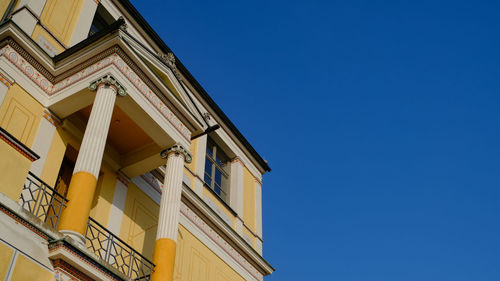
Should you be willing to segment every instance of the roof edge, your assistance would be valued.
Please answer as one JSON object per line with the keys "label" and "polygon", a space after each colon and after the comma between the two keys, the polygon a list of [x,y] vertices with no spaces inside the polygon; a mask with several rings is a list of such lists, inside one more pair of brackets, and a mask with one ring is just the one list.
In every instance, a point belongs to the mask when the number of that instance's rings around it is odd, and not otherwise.
{"label": "roof edge", "polygon": [[123,7],[133,16],[136,21],[159,47],[164,52],[169,52],[175,55],[175,64],[182,73],[200,94],[201,96],[208,104],[219,116],[222,120],[235,135],[236,137],[256,160],[262,167],[266,171],[270,173],[271,169],[267,162],[259,154],[222,110],[187,69],[173,52],[131,3],[129,0],[118,0]]}

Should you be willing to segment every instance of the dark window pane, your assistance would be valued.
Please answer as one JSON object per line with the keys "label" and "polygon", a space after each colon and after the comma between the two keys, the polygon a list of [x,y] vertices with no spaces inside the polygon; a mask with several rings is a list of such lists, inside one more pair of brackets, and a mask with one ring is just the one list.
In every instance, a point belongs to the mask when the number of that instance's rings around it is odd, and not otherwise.
{"label": "dark window pane", "polygon": [[211,185],[212,181],[210,176],[206,173],[205,172],[204,179],[205,183],[208,183],[206,184]]}
{"label": "dark window pane", "polygon": [[220,186],[222,185],[222,176],[221,172],[217,169],[215,171],[215,183]]}
{"label": "dark window pane", "polygon": [[213,150],[212,152],[213,147],[211,146],[207,146],[207,154],[211,157],[213,158]]}
{"label": "dark window pane", "polygon": [[214,188],[214,192],[215,190],[216,194],[221,195],[221,188],[219,186],[215,185]]}
{"label": "dark window pane", "polygon": [[206,158],[205,163],[205,172],[209,174],[210,176],[212,172],[212,161],[211,163],[210,159]]}

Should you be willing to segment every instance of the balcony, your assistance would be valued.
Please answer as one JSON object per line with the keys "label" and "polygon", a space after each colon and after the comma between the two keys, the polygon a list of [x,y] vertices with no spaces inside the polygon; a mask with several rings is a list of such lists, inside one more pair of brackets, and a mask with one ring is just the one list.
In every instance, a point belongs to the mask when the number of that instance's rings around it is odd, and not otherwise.
{"label": "balcony", "polygon": [[60,216],[68,200],[32,173],[30,171],[29,173],[21,193],[19,202],[22,207],[27,210],[54,229],[57,229]]}
{"label": "balcony", "polygon": [[[89,217],[88,223],[85,235],[87,249],[99,258],[99,260],[108,266],[115,269],[128,278],[132,280],[150,280],[154,268],[154,264],[122,240],[113,234],[103,226],[93,219]],[[30,172],[29,173],[20,196],[19,204],[35,216],[52,228],[57,230],[60,216],[68,201],[66,198],[36,176]]]}
{"label": "balcony", "polygon": [[150,280],[154,268],[154,264],[119,238],[110,232],[104,227],[92,218],[89,218],[89,221],[86,232],[86,240],[87,248],[96,254],[102,260],[125,275],[133,280]]}

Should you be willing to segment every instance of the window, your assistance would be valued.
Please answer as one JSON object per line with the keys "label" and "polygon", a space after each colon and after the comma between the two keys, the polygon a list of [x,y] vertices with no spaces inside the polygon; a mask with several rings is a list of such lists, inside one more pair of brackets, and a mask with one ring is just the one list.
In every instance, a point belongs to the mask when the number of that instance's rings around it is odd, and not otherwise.
{"label": "window", "polygon": [[229,195],[228,197],[229,185],[229,175],[228,171],[229,167],[229,158],[223,151],[220,147],[216,145],[212,139],[208,138],[207,143],[207,147],[205,164],[204,181],[224,202],[228,203]]}
{"label": "window", "polygon": [[100,4],[99,4],[95,13],[88,36],[90,36],[96,33],[114,22],[114,19],[108,11]]}

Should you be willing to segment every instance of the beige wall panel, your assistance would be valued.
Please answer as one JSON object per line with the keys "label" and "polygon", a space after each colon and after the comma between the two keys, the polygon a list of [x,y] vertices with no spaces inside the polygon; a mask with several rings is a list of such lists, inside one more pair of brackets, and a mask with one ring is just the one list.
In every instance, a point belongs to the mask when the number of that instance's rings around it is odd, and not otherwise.
{"label": "beige wall panel", "polygon": [[93,218],[101,224],[106,225],[108,224],[109,214],[111,209],[111,205],[113,201],[113,197],[117,179],[116,174],[108,167],[106,165],[102,165],[101,170],[98,181],[90,215]]}
{"label": "beige wall panel", "polygon": [[17,202],[19,199],[30,167],[32,162],[18,151],[0,138],[0,170],[3,174],[0,178],[0,192]]}
{"label": "beige wall panel", "polygon": [[85,0],[47,0],[46,4],[41,15],[41,21],[57,38],[67,45],[70,43],[71,37],[79,17],[84,1]]}
{"label": "beige wall panel", "polygon": [[175,276],[174,281],[196,281],[200,280],[209,281],[239,281],[244,279],[197,238],[194,235],[181,225],[179,225],[179,236],[178,245],[176,251]]}
{"label": "beige wall panel", "polygon": [[46,281],[50,281],[54,280],[54,273],[34,262],[30,259],[21,254],[17,255],[17,260],[11,276],[10,281],[25,281],[29,280]]}
{"label": "beige wall panel", "polygon": [[4,280],[4,279],[7,274],[14,250],[1,242],[0,243],[0,280]]}
{"label": "beige wall panel", "polygon": [[0,107],[0,126],[6,130],[15,137],[27,146],[32,147],[43,113],[43,107],[33,98],[20,87],[18,84],[11,86],[4,101]]}
{"label": "beige wall panel", "polygon": [[66,149],[66,141],[64,140],[60,131],[64,129],[61,128],[57,128],[52,141],[45,163],[41,176],[41,179],[51,186],[55,186],[60,167],[63,160]]}
{"label": "beige wall panel", "polygon": [[159,209],[159,205],[153,201],[150,197],[140,190],[134,183],[130,183],[128,188],[122,223],[120,238],[124,240],[135,249],[140,252],[149,259],[152,259],[153,250],[156,237]]}

